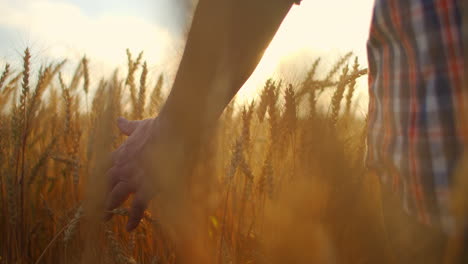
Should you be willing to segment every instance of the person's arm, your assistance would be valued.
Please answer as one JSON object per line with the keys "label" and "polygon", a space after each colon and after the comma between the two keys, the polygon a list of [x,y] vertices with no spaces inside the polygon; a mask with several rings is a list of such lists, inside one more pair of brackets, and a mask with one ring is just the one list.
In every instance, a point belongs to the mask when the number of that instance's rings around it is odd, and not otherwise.
{"label": "person's arm", "polygon": [[[225,107],[255,69],[263,54],[293,3],[293,0],[199,0],[186,46],[172,90],[163,108],[158,117],[139,121],[130,121],[120,118],[117,123],[121,131],[130,137],[112,153],[113,166],[107,171],[108,183],[108,193],[106,197],[106,211],[111,211],[119,206],[134,192],[134,196],[126,229],[131,230],[137,227],[152,196],[158,192],[161,199],[168,203],[168,208],[180,208],[174,206],[183,194],[184,177],[191,166],[189,160],[192,153],[204,132],[214,124]],[[113,215],[108,213],[106,219]]]}
{"label": "person's arm", "polygon": [[195,131],[199,132],[212,125],[220,115],[225,107],[249,77],[256,67],[284,18],[293,4],[293,0],[200,0],[195,13],[191,29],[189,33],[186,46],[172,90],[158,118],[166,119],[174,126],[177,131]]}

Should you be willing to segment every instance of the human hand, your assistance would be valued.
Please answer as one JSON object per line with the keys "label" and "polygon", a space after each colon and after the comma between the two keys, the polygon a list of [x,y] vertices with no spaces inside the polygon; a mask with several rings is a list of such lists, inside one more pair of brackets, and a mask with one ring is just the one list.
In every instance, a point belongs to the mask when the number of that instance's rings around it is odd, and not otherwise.
{"label": "human hand", "polygon": [[[120,131],[129,137],[112,154],[112,166],[107,172],[108,192],[106,196],[105,211],[110,211],[116,208],[126,201],[131,194],[135,194],[130,209],[128,222],[126,227],[127,231],[131,231],[137,227],[144,214],[149,202],[154,195],[155,190],[152,178],[153,174],[148,163],[150,158],[148,155],[152,146],[149,141],[155,136],[155,123],[157,119],[153,118],[135,121],[130,121],[123,118],[119,117],[117,124]],[[108,212],[105,217],[108,221],[113,215]]]}

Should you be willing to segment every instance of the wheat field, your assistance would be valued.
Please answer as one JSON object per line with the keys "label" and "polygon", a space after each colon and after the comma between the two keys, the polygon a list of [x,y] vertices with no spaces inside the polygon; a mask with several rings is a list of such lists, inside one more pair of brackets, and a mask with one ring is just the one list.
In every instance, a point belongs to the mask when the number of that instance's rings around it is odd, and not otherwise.
{"label": "wheat field", "polygon": [[[120,115],[133,120],[156,116],[165,99],[163,74],[155,78],[156,82],[151,83],[142,53],[135,58],[128,50],[128,65],[123,78],[117,73],[99,81],[89,68],[90,58],[83,57],[75,66],[74,74],[67,78],[63,72],[64,65],[74,64],[66,61],[41,66],[37,72],[32,71],[30,50],[26,48],[22,61],[23,67],[15,69],[6,63],[0,79],[0,263],[391,263],[381,222],[378,180],[366,174],[364,165],[366,130],[366,120],[355,116],[353,98],[357,78],[366,78],[366,71],[350,53],[339,59],[323,78],[316,77],[321,66],[320,59],[311,62],[307,75],[296,86],[276,80],[267,81],[257,101],[241,106],[231,103],[223,113],[209,143],[204,145],[189,184],[190,209],[179,220],[188,230],[183,244],[174,236],[170,223],[161,222],[159,216],[157,198],[134,233],[125,231],[128,204],[111,212],[115,215],[110,222],[104,222],[99,215],[102,210],[102,196],[108,156],[125,138],[117,129],[116,120]],[[332,94],[329,107],[321,107],[319,101],[328,94]]]}

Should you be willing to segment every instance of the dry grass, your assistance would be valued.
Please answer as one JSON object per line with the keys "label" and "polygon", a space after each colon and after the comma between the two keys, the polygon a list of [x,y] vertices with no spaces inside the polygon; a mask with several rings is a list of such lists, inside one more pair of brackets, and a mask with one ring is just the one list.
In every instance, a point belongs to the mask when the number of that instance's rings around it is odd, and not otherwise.
{"label": "dry grass", "polygon": [[[226,109],[211,140],[201,151],[203,155],[194,170],[189,186],[190,210],[180,217],[192,236],[188,242],[174,239],[169,223],[160,223],[158,216],[158,202],[154,201],[152,215],[148,213],[136,231],[130,234],[124,231],[127,210],[123,208],[114,210],[115,217],[108,224],[101,221],[107,155],[124,139],[115,127],[116,117],[142,118],[155,115],[163,102],[162,87],[165,80],[160,76],[152,91],[146,91],[150,84],[146,63],[141,64],[142,52],[135,61],[128,50],[128,75],[122,80],[117,74],[97,83],[88,57],[83,58],[68,84],[60,73],[65,62],[43,66],[36,81],[32,80],[30,55],[27,49],[23,59],[23,69],[13,69],[7,64],[0,78],[0,177],[0,263],[176,263],[210,262],[215,263],[383,263],[387,262],[379,209],[378,182],[365,175],[363,160],[366,128],[365,121],[352,116],[351,102],[357,78],[365,74],[357,59],[351,69],[346,66],[352,54],[345,55],[322,80],[316,77],[320,60],[316,60],[301,85],[295,87],[270,80],[266,84],[259,101],[243,107],[237,114],[232,104]],[[330,112],[317,108],[317,101],[328,88],[334,90]],[[82,107],[80,87],[84,90],[86,106]],[[137,92],[136,74],[140,74],[140,87]],[[95,80],[97,85],[92,88],[90,80]]]}

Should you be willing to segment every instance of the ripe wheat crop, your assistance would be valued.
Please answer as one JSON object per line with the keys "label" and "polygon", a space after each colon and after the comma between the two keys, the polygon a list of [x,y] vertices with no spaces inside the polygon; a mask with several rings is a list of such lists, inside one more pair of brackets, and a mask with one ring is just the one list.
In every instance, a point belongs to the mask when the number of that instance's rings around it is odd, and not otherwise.
{"label": "ripe wheat crop", "polygon": [[[0,78],[0,263],[174,263],[182,259],[190,259],[192,263],[200,263],[199,258],[212,263],[386,263],[388,259],[381,225],[378,180],[365,174],[364,158],[365,152],[366,119],[356,117],[353,112],[353,97],[357,79],[366,75],[357,58],[350,62],[352,54],[346,54],[322,78],[318,77],[320,60],[312,62],[308,73],[297,86],[273,80],[267,81],[257,101],[241,106],[231,103],[222,115],[209,143],[200,152],[202,156],[193,170],[189,188],[191,210],[179,220],[191,229],[191,239],[181,247],[173,238],[170,227],[159,221],[157,200],[146,214],[140,226],[132,234],[124,231],[128,205],[110,212],[116,214],[110,222],[103,222],[98,215],[101,210],[108,154],[124,140],[115,125],[118,115],[137,120],[156,115],[164,102],[164,79],[162,74],[153,84],[142,52],[135,58],[127,50],[128,66],[124,79],[117,74],[100,80],[92,73],[92,58],[83,57],[72,76],[67,79],[62,72],[66,61],[41,66],[38,72],[32,72],[30,51],[25,49],[22,68],[16,69],[6,64]],[[320,107],[318,101],[328,94],[332,94],[330,107]]]}

